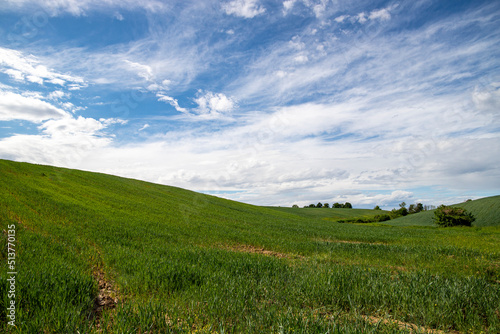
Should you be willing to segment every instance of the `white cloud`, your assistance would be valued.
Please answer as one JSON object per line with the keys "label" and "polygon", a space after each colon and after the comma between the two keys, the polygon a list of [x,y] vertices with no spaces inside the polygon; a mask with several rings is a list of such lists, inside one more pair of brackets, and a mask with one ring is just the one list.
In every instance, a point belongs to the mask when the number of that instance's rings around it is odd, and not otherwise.
{"label": "white cloud", "polygon": [[[65,81],[61,79],[55,78],[53,79],[47,80],[48,82],[58,85],[63,86],[65,83]],[[74,85],[80,87],[84,86],[86,85]]]}
{"label": "white cloud", "polygon": [[309,60],[308,56],[304,55],[299,55],[294,58],[294,59],[296,63],[302,64],[308,62]]}
{"label": "white cloud", "polygon": [[110,137],[103,132],[108,127],[113,124],[123,124],[123,120],[111,119],[103,119],[97,120],[90,118],[79,117],[75,119],[71,117],[66,117],[59,119],[55,119],[47,121],[40,125],[41,134],[37,135],[15,135],[0,140],[0,157],[14,160],[68,167],[77,168],[86,158],[89,155],[96,150],[110,145],[112,141]]}
{"label": "white cloud", "polygon": [[337,23],[341,23],[345,21],[345,20],[349,18],[349,15],[342,15],[340,16],[339,16],[334,19]]}
{"label": "white cloud", "polygon": [[124,60],[128,67],[131,71],[136,72],[137,75],[150,82],[153,78],[153,72],[151,67],[150,66],[127,60]]}
{"label": "white cloud", "polygon": [[389,206],[397,203],[406,202],[408,206],[410,201],[414,199],[414,193],[409,191],[401,190],[396,190],[388,194],[384,194],[362,193],[342,195],[336,196],[331,199],[332,202],[344,203],[346,202],[355,203],[360,206],[376,205],[383,206]]}
{"label": "white cloud", "polygon": [[325,14],[325,13],[329,0],[321,0],[320,3],[313,5],[313,12],[314,12],[316,17],[318,18],[322,18]]}
{"label": "white cloud", "polygon": [[69,95],[69,94],[64,92],[60,90],[57,90],[52,92],[46,97],[50,100],[57,100]]}
{"label": "white cloud", "polygon": [[40,65],[40,61],[36,58],[30,55],[27,56],[20,52],[15,50],[0,47],[0,70],[19,81],[27,81],[43,85],[44,80],[62,86],[68,83],[77,86],[84,86],[85,84],[84,80],[80,77],[73,76],[59,73],[49,69],[45,65]]}
{"label": "white cloud", "polygon": [[173,106],[176,110],[183,113],[187,113],[189,111],[185,108],[183,108],[179,106],[177,99],[175,99],[172,97],[159,93],[157,94],[158,100],[159,101],[166,102]]}
{"label": "white cloud", "polygon": [[476,109],[481,112],[491,113],[497,117],[499,116],[500,106],[500,83],[489,83],[483,86],[479,86],[475,87],[472,96],[472,100]]}
{"label": "white cloud", "polygon": [[25,78],[30,82],[37,83],[40,85],[43,85],[44,81],[41,77],[30,75]]}
{"label": "white cloud", "polygon": [[298,36],[294,36],[289,43],[290,47],[294,49],[299,51],[304,50],[305,46],[306,46],[305,43],[301,42],[300,37]]}
{"label": "white cloud", "polygon": [[371,12],[370,13],[368,17],[371,20],[379,19],[380,20],[388,20],[392,17],[388,8],[384,8],[384,9],[375,10]]}
{"label": "white cloud", "polygon": [[145,125],[138,130],[138,131],[142,131],[150,127],[150,125],[149,124],[145,124]]}
{"label": "white cloud", "polygon": [[43,133],[52,137],[64,137],[70,135],[93,135],[104,128],[105,126],[102,121],[98,121],[92,118],[85,118],[80,116],[76,119],[70,117],[58,120],[50,120],[43,123],[39,128]]}
{"label": "white cloud", "polygon": [[20,81],[24,81],[25,77],[23,73],[20,71],[12,69],[8,69],[4,71],[4,72],[14,79]]}
{"label": "white cloud", "polygon": [[360,12],[362,13],[358,13],[355,17],[356,20],[360,23],[365,23],[367,20],[367,14],[364,12]]}
{"label": "white cloud", "polygon": [[213,117],[217,117],[221,115],[230,113],[234,109],[236,105],[235,101],[231,98],[221,93],[203,92],[199,91],[200,96],[194,100],[200,106],[196,109],[199,114]]}
{"label": "white cloud", "polygon": [[120,21],[123,21],[124,19],[123,15],[121,13],[117,12],[114,14],[114,18],[115,18]]}
{"label": "white cloud", "polygon": [[260,5],[259,0],[236,0],[222,4],[222,8],[227,15],[234,15],[239,17],[248,18],[252,18],[259,15],[263,14],[266,10],[263,6]]}
{"label": "white cloud", "polygon": [[170,89],[172,82],[172,81],[166,79],[159,83],[155,83],[157,82],[150,84],[147,88],[148,90],[154,92],[163,91],[167,91]]}
{"label": "white cloud", "polygon": [[283,10],[285,14],[286,14],[292,9],[294,5],[297,0],[285,0],[283,3]]}
{"label": "white cloud", "polygon": [[26,120],[32,122],[38,123],[48,119],[59,119],[68,116],[66,112],[56,107],[51,104],[34,97],[27,97],[10,92],[0,92],[0,120],[6,121],[13,120]]}
{"label": "white cloud", "polygon": [[349,15],[345,14],[334,18],[334,21],[338,23],[342,23],[349,19],[352,23],[357,22],[363,24],[369,21],[379,20],[380,21],[387,21],[391,19],[391,12],[398,7],[397,3],[396,5],[389,6],[385,8],[379,9],[374,10],[368,13],[364,12],[361,12],[355,15]]}

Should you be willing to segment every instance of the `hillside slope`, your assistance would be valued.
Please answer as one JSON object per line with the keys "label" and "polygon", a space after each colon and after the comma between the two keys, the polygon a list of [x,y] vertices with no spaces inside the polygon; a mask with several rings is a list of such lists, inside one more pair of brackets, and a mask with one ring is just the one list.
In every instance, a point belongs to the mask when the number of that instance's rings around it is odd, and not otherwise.
{"label": "hillside slope", "polygon": [[[500,196],[494,196],[492,197],[482,198],[480,199],[452,205],[452,206],[464,208],[473,214],[476,220],[472,225],[477,227],[494,226],[500,226]],[[387,222],[387,224],[394,226],[435,226],[433,219],[434,215],[434,210],[423,212],[416,214],[410,215]]]}
{"label": "hillside slope", "polygon": [[[265,333],[285,332],[392,333],[399,331],[401,322],[413,327],[470,332],[500,332],[500,267],[500,229],[495,227],[472,229],[411,229],[398,227],[340,224],[307,210],[296,213],[240,203],[177,188],[96,173],[0,160],[0,287],[0,332],[27,333]],[[398,323],[379,321],[384,317],[398,319]],[[15,315],[16,327],[7,324]],[[6,310],[13,301],[15,311]]]}

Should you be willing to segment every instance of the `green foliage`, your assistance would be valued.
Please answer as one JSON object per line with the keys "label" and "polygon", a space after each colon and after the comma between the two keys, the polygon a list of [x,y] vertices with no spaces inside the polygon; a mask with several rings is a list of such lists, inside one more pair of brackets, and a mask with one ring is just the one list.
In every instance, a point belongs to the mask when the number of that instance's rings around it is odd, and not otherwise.
{"label": "green foliage", "polygon": [[374,221],[376,222],[380,222],[389,221],[391,218],[389,214],[380,214],[382,215],[377,215],[374,217]]}
{"label": "green foliage", "polygon": [[454,207],[442,205],[434,211],[434,220],[437,225],[441,227],[464,226],[471,226],[474,221],[475,221],[475,217],[471,213],[464,209],[459,207]]}
{"label": "green foliage", "polygon": [[401,207],[399,208],[401,209],[395,209],[391,210],[391,218],[394,219],[400,217],[402,217],[408,215],[408,211],[405,206]]}
{"label": "green foliage", "polygon": [[411,204],[408,209],[408,214],[411,214],[418,213],[424,210],[424,207],[422,203],[418,203],[416,204]]}

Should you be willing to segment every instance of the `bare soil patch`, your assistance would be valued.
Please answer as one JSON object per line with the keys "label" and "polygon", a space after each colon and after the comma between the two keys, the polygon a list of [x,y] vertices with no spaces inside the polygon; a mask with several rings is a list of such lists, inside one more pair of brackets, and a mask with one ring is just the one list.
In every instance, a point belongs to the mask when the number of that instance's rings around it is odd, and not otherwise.
{"label": "bare soil patch", "polygon": [[365,242],[361,241],[345,240],[340,240],[322,239],[313,239],[316,241],[331,243],[337,243],[354,244],[358,244],[377,245],[387,245],[386,243],[378,242]]}
{"label": "bare soil patch", "polygon": [[115,308],[118,302],[118,292],[113,282],[107,279],[106,278],[104,272],[100,268],[96,268],[93,274],[95,278],[98,282],[99,292],[97,296],[94,301],[94,305],[92,311],[92,316],[96,322],[96,326],[99,331],[100,329],[100,321],[103,311],[107,309],[111,309]]}
{"label": "bare soil patch", "polygon": [[415,324],[401,321],[394,319],[380,318],[373,316],[364,316],[364,319],[371,323],[375,324],[380,323],[387,325],[394,324],[400,329],[410,330],[408,331],[413,334],[413,333],[440,334],[450,333],[453,334],[460,334],[460,332],[452,330],[445,331],[423,327]]}
{"label": "bare soil patch", "polygon": [[299,255],[294,255],[277,252],[275,251],[267,250],[264,248],[258,247],[251,245],[242,244],[238,244],[236,245],[232,245],[224,246],[223,248],[230,251],[240,252],[247,253],[254,253],[263,255],[268,256],[280,258],[299,258],[303,257]]}

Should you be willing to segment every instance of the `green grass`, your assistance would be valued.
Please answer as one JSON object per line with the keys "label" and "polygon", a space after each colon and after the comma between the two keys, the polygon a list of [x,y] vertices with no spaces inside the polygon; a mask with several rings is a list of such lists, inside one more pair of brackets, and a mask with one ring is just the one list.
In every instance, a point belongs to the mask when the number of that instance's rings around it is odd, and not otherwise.
{"label": "green grass", "polygon": [[[461,207],[472,213],[477,220],[472,224],[477,227],[494,226],[500,226],[500,196],[494,196],[452,205],[457,207]],[[393,220],[387,223],[394,226],[436,226],[433,220],[434,214],[434,210],[429,211],[425,211],[417,214],[413,214]]]}
{"label": "green grass", "polygon": [[[495,333],[500,331],[500,226],[442,229],[442,228],[340,224],[335,220],[380,214],[381,211],[349,209],[297,209],[258,207],[171,187],[95,173],[0,160],[0,228],[6,230],[9,225],[16,225],[16,326],[15,330],[7,325],[7,235],[1,233],[0,314],[2,331],[20,333],[190,333],[390,333],[405,332],[401,325],[381,319],[392,319],[432,329]],[[109,281],[118,300],[116,308],[104,310],[98,317],[94,311],[94,301],[99,293],[97,272]]]}

